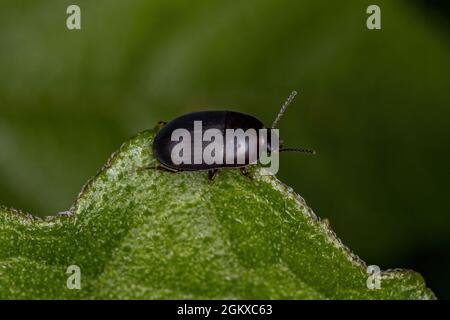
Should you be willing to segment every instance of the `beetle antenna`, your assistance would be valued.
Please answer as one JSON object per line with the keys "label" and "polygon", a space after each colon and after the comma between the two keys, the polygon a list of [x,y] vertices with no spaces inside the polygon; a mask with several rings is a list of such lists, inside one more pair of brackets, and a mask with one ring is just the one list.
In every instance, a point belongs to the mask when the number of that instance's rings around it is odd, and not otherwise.
{"label": "beetle antenna", "polygon": [[286,109],[293,100],[297,94],[297,91],[293,90],[282,106],[276,118],[273,123],[271,128],[274,129],[279,121],[283,115]]}
{"label": "beetle antenna", "polygon": [[302,148],[282,148],[278,151],[281,152],[298,152],[310,154],[314,155],[317,153],[314,150]]}

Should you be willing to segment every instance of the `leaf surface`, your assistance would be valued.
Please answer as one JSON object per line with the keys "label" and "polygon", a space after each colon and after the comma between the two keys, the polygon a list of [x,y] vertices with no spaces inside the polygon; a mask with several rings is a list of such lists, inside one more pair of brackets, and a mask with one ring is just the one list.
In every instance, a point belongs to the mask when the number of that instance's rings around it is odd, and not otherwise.
{"label": "leaf surface", "polygon": [[[141,133],[122,145],[97,175],[87,183],[69,212],[42,219],[7,208],[0,208],[0,298],[73,298],[96,299],[114,298],[123,299],[408,299],[431,299],[435,296],[425,285],[423,278],[416,272],[405,270],[386,271],[381,273],[381,289],[371,290],[367,288],[367,265],[341,243],[327,223],[316,216],[301,197],[274,177],[262,175],[262,168],[252,168],[253,179],[242,176],[239,170],[226,169],[219,172],[212,184],[208,181],[206,172],[192,172],[174,173],[138,169],[156,163],[151,153],[152,140],[156,132],[157,128]],[[81,290],[69,290],[66,285],[69,275],[65,272],[70,265],[78,265],[81,271]]]}

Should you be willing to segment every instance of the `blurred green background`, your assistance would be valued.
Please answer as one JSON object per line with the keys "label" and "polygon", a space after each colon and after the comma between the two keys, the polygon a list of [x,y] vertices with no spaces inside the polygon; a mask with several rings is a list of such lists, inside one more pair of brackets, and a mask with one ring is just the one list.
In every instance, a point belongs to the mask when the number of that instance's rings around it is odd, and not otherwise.
{"label": "blurred green background", "polygon": [[[270,125],[284,99],[294,88],[301,92],[280,124],[280,132],[287,145],[315,148],[319,154],[313,157],[296,154],[283,154],[278,177],[301,194],[320,218],[329,218],[332,227],[343,241],[367,262],[385,268],[398,267],[411,268],[421,272],[439,298],[450,298],[450,206],[449,201],[450,73],[449,8],[444,1],[341,1],[307,0],[185,1],[103,0],[89,1],[24,0],[0,2],[0,203],[39,215],[49,215],[68,208],[85,182],[101,167],[107,158],[125,140],[142,130],[153,127],[158,120],[169,120],[182,113],[208,109],[231,109],[253,114]],[[372,32],[366,28],[366,7],[378,3],[382,14],[382,30]],[[66,8],[70,3],[81,6],[82,30],[69,31],[66,27]]]}

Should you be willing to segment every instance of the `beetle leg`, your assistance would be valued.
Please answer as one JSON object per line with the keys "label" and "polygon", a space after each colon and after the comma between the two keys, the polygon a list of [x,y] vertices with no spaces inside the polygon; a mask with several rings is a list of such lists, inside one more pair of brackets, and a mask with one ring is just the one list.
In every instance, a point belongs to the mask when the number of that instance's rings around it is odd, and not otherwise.
{"label": "beetle leg", "polygon": [[253,178],[251,174],[247,169],[246,167],[240,167],[239,169],[243,175],[252,180],[253,180]]}
{"label": "beetle leg", "polygon": [[218,170],[216,169],[211,169],[213,170],[208,170],[208,179],[211,183],[213,181]]}
{"label": "beetle leg", "polygon": [[168,123],[164,121],[159,121],[157,124],[158,127],[161,128],[163,127]]}
{"label": "beetle leg", "polygon": [[153,166],[149,166],[141,167],[138,169],[139,171],[148,170],[156,170],[168,172],[175,173],[179,172],[178,171],[174,169],[168,168],[159,164],[157,164]]}

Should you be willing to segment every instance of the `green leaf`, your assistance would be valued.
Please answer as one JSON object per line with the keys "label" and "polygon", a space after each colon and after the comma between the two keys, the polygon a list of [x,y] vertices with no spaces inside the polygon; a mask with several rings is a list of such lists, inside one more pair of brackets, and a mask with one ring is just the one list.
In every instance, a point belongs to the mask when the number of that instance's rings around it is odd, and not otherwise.
{"label": "green leaf", "polygon": [[[366,265],[338,239],[327,223],[317,218],[301,197],[272,176],[264,176],[261,168],[252,168],[253,179],[242,176],[238,170],[221,170],[211,184],[205,172],[170,173],[153,170],[142,171],[138,169],[156,163],[150,147],[157,128],[140,134],[123,144],[119,151],[112,156],[104,167],[83,189],[70,211],[43,219],[6,208],[0,209],[0,298],[84,298],[91,299],[114,298],[161,299],[317,299],[434,299],[434,294],[427,288],[420,274],[407,270],[386,271],[381,273],[381,289],[368,289]],[[70,265],[78,265],[81,271],[81,290],[69,290],[66,285],[69,275],[65,272]]]}

